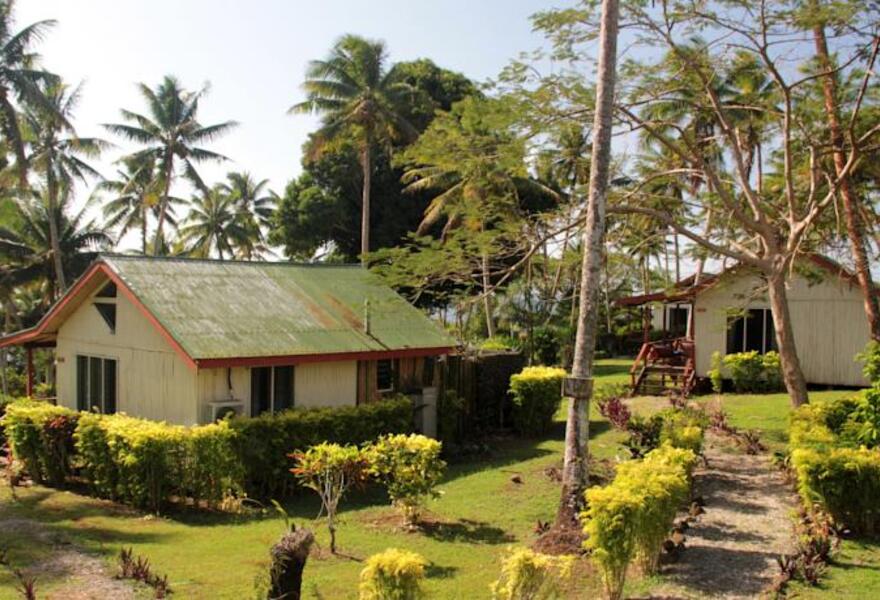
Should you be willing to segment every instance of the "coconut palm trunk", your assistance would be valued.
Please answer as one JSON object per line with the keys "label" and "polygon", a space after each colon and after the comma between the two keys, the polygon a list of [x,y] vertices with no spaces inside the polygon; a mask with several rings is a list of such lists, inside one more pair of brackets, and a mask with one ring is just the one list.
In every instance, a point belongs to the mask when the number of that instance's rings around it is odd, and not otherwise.
{"label": "coconut palm trunk", "polygon": [[362,154],[363,183],[362,198],[361,242],[361,261],[363,265],[367,265],[367,255],[370,249],[370,204],[372,157],[369,136],[364,140],[364,146]]}
{"label": "coconut palm trunk", "polygon": [[153,252],[154,256],[159,255],[164,245],[164,225],[166,218],[168,203],[168,199],[170,192],[172,171],[173,169],[173,160],[169,158],[163,168],[164,184],[163,194],[159,201],[160,203]]}
{"label": "coconut palm trunk", "polygon": [[48,217],[50,240],[50,244],[56,281],[55,291],[57,295],[63,294],[67,287],[63,266],[62,256],[60,246],[60,237],[57,218],[58,208],[58,195],[59,189],[52,170],[51,159],[47,168],[47,183]]}
{"label": "coconut palm trunk", "polygon": [[[875,293],[865,241],[864,226],[859,209],[861,201],[853,187],[850,177],[845,174],[840,183],[840,196],[843,202],[845,227],[853,256],[856,276],[863,296],[865,314],[869,325],[871,338],[880,342],[880,309]],[[827,44],[824,24],[818,23],[813,26],[813,36],[820,67],[825,73],[822,79],[825,112],[831,138],[833,161],[838,178],[845,171],[846,163],[844,134],[841,126],[837,101],[837,83]]]}
{"label": "coconut palm trunk", "polygon": [[[586,225],[584,233],[584,250],[581,273],[580,305],[572,371],[573,378],[586,379],[592,378],[598,319],[606,204],[611,157],[611,145],[613,106],[616,78],[616,58],[619,12],[618,0],[603,0],[601,9],[596,106],[593,128],[594,132]],[[585,397],[570,399],[566,429],[564,460],[562,478],[562,495],[557,518],[557,524],[577,523],[577,516],[583,505],[583,494],[588,482],[589,394]]]}

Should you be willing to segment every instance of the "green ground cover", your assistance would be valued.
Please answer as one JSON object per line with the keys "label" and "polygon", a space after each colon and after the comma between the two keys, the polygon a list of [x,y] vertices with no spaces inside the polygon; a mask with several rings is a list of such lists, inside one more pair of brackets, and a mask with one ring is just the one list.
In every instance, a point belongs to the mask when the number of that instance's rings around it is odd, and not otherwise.
{"label": "green ground cover", "polygon": [[[361,559],[392,546],[420,552],[431,562],[426,586],[432,598],[487,598],[489,583],[497,577],[501,558],[510,545],[532,543],[536,522],[552,519],[559,496],[558,484],[544,472],[561,464],[563,427],[561,410],[554,430],[540,440],[499,440],[491,442],[491,456],[451,464],[439,498],[430,502],[428,523],[421,533],[403,532],[384,495],[375,490],[356,494],[343,503],[338,538],[342,557],[328,557],[326,532],[320,525],[316,528],[320,550],[307,566],[305,591],[308,598],[354,598]],[[17,490],[18,499],[13,502],[8,486],[0,487],[0,547],[8,547],[12,563],[23,566],[45,565],[57,549],[69,543],[106,560],[115,571],[115,557],[121,547],[133,546],[135,553],[148,557],[158,573],[167,573],[178,598],[253,598],[254,579],[266,571],[268,549],[283,531],[283,522],[272,513],[244,517],[187,512],[155,517],[69,491],[58,491],[38,486]],[[880,598],[880,545],[866,542],[847,542],[823,589],[798,591],[808,598]],[[760,429],[775,448],[784,446],[788,398],[781,394],[762,396],[727,396],[722,401],[734,425]],[[624,436],[613,429],[594,409],[591,421],[591,450],[597,458],[624,456],[620,444]],[[297,523],[309,524],[319,510],[316,498],[305,493],[284,506]],[[602,360],[598,366],[598,382],[628,382],[629,360]],[[37,574],[40,597],[64,584],[65,571],[42,567]],[[598,579],[587,570],[579,569],[577,598],[597,598]],[[664,400],[645,398],[631,401],[637,412],[649,412],[667,404]],[[0,573],[0,599],[17,598],[9,575]],[[631,594],[645,595],[658,580],[632,581]],[[842,392],[821,392],[813,397],[818,398]],[[513,475],[520,475],[522,483],[511,482]]]}

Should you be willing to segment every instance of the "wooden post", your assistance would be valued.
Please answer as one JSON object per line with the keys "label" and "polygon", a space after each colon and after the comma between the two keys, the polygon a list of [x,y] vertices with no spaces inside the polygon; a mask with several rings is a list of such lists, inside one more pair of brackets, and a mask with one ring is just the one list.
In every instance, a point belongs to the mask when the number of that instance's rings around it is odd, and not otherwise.
{"label": "wooden post", "polygon": [[28,398],[33,397],[34,389],[34,374],[33,351],[32,347],[28,346],[26,349],[27,359],[27,363],[26,372],[27,376],[26,381],[26,394]]}

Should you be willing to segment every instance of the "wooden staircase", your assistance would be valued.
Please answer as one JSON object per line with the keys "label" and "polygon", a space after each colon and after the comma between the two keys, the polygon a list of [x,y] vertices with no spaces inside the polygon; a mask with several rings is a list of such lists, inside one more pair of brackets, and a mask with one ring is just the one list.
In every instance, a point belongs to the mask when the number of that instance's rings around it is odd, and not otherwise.
{"label": "wooden staircase", "polygon": [[630,371],[632,395],[678,395],[686,398],[694,388],[696,381],[694,341],[687,338],[675,338],[644,343]]}

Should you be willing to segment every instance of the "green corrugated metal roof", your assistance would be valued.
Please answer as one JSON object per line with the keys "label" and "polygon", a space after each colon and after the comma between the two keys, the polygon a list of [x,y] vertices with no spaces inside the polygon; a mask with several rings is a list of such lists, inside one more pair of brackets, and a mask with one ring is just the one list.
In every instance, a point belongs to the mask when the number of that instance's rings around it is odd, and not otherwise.
{"label": "green corrugated metal roof", "polygon": [[[370,272],[358,266],[313,265],[113,256],[102,257],[193,359],[204,359],[298,355],[450,347],[455,343],[445,332]],[[365,300],[369,300],[370,334],[364,328]]]}

